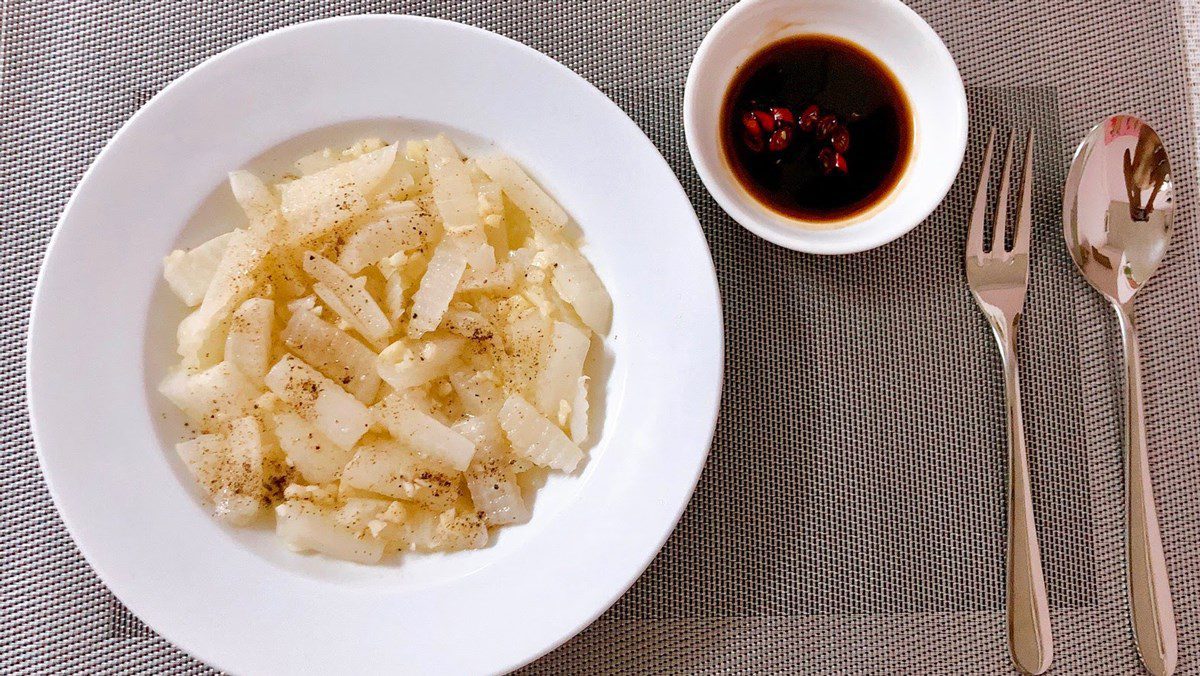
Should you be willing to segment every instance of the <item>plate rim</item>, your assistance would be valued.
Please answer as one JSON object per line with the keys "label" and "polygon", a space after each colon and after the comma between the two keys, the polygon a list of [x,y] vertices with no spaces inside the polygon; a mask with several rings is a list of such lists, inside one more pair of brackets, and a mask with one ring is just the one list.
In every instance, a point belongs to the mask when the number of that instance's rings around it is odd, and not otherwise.
{"label": "plate rim", "polygon": [[[131,612],[143,619],[136,609],[123,598],[110,573],[97,565],[83,538],[79,537],[80,527],[63,508],[63,501],[47,462],[36,405],[37,376],[35,339],[44,298],[46,273],[64,228],[76,207],[78,194],[116,142],[135,125],[143,113],[201,70],[236,53],[287,33],[321,29],[326,26],[358,22],[428,24],[463,32],[535,55],[538,60],[575,78],[638,133],[653,152],[657,162],[672,178],[672,187],[687,205],[694,229],[688,229],[707,253],[708,267],[704,270],[713,294],[717,326],[715,338],[716,356],[711,410],[703,411],[697,420],[708,419],[705,435],[707,441],[699,453],[693,475],[688,477],[686,497],[671,510],[670,526],[659,533],[655,547],[644,553],[636,570],[601,604],[574,626],[558,630],[558,637],[525,657],[496,667],[497,673],[517,669],[553,651],[583,631],[615,604],[641,577],[675,531],[695,492],[711,451],[724,392],[725,362],[724,309],[714,260],[694,205],[671,166],[647,134],[620,106],[588,79],[541,51],[510,37],[484,28],[445,19],[408,14],[369,13],[305,21],[281,27],[250,37],[200,61],[172,80],[132,114],[104,144],[79,179],[54,226],[38,267],[26,332],[24,390],[32,440],[41,474],[56,511],[73,543],[92,571],[112,594]],[[180,640],[174,628],[163,629],[146,621],[147,626],[172,645],[205,664],[221,668],[216,655],[201,654],[185,641]]]}

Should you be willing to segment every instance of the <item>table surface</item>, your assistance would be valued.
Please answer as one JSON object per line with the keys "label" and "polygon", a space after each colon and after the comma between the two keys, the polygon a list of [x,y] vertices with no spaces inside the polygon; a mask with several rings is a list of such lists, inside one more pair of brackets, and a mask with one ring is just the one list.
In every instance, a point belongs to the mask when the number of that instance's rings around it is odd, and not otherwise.
{"label": "table surface", "polygon": [[1056,674],[1139,673],[1126,618],[1123,573],[1119,342],[1110,312],[1070,268],[1058,226],[1062,182],[1074,146],[1094,121],[1116,110],[1143,115],[1161,132],[1172,154],[1180,203],[1176,235],[1163,269],[1140,301],[1152,461],[1180,630],[1180,673],[1200,673],[1200,340],[1200,276],[1196,120],[1200,118],[1200,0],[1013,2],[909,0],[943,37],[962,70],[971,106],[972,137],[963,174],[941,207],[911,235],[871,253],[841,258],[817,258],[775,248],[738,229],[705,192],[687,158],[680,113],[684,75],[701,37],[731,3],[725,0],[583,3],[347,0],[248,2],[6,0],[0,4],[0,313],[0,445],[5,457],[0,469],[0,673],[202,673],[208,668],[168,644],[124,609],[91,572],[61,525],[39,473],[24,405],[24,345],[32,288],[49,235],[71,191],[103,145],[139,106],[188,68],[248,37],[300,21],[349,13],[384,12],[439,16],[495,30],[548,53],[600,87],[640,124],[677,172],[697,209],[718,268],[727,325],[727,388],[709,466],[675,535],[628,595],[581,635],[527,668],[529,673],[1008,673],[1003,608],[1004,472],[1002,385],[989,331],[967,294],[959,262],[974,177],[987,127],[1033,128],[1037,134],[1033,279],[1021,343],[1028,438],[1056,642]]}

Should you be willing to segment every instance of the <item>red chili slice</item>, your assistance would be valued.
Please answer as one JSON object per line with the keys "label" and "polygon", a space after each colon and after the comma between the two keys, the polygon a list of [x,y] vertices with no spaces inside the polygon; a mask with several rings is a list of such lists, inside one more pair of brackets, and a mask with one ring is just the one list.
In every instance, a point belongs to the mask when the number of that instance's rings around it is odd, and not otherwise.
{"label": "red chili slice", "polygon": [[831,114],[826,114],[819,119],[816,124],[816,132],[818,137],[822,139],[826,138],[835,127],[839,125],[837,117]]}
{"label": "red chili slice", "polygon": [[776,106],[768,109],[777,127],[790,127],[795,125],[795,119],[793,114],[790,109],[783,107]]}
{"label": "red chili slice", "polygon": [[771,151],[778,152],[785,150],[790,145],[791,139],[791,130],[787,127],[782,127],[775,130],[769,138],[768,146]]}
{"label": "red chili slice", "polygon": [[797,125],[801,131],[808,132],[812,131],[817,121],[820,117],[820,110],[818,106],[814,105],[808,105],[800,114]]}
{"label": "red chili slice", "polygon": [[846,153],[850,146],[850,136],[848,130],[843,126],[839,125],[830,132],[830,144],[837,153],[842,154]]}
{"label": "red chili slice", "polygon": [[771,114],[765,111],[759,110],[752,111],[764,132],[769,133],[773,132],[776,129],[775,120]]}

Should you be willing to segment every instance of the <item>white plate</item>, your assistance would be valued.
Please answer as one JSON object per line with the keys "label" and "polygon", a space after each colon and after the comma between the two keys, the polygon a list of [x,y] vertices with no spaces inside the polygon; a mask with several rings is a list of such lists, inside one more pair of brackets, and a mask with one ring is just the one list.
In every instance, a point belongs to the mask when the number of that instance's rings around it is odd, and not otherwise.
{"label": "white plate", "polygon": [[[673,173],[638,127],[599,91],[558,63],[509,39],[462,25],[414,17],[372,16],[308,23],[262,36],[208,60],[165,89],[127,123],[97,159],[72,197],[51,242],[36,292],[29,338],[29,403],[37,449],[54,501],[86,559],[124,604],[167,639],[217,668],[239,673],[375,672],[476,673],[505,671],[530,661],[577,633],[613,603],[643,571],[672,530],[691,494],[710,446],[721,389],[722,335],[719,297],[712,262],[694,212]],[[190,246],[227,227],[235,212],[223,178],[233,168],[269,169],[285,157],[371,133],[387,137],[421,135],[444,128],[470,152],[494,144],[518,159],[571,213],[586,235],[585,251],[614,297],[614,322],[606,346],[596,423],[601,431],[581,475],[552,479],[537,496],[531,523],[502,532],[485,551],[407,557],[392,565],[369,567],[286,552],[268,531],[236,531],[214,522],[170,447],[183,431],[154,388],[173,352],[173,328],[182,313],[160,280],[161,257],[176,246]]]}

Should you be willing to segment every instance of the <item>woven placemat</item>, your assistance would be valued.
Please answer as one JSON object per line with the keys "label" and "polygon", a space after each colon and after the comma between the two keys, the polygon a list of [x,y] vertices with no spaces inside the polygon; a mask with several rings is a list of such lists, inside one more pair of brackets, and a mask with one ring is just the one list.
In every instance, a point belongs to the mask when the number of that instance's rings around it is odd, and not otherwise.
{"label": "woven placemat", "polygon": [[644,128],[677,172],[698,211],[718,268],[727,326],[727,375],[722,415],[707,471],[680,526],[646,574],[616,606],[574,640],[527,668],[528,673],[1006,673],[1003,591],[1005,453],[1000,362],[985,323],[966,291],[961,265],[966,215],[987,127],[1036,130],[1033,277],[1020,343],[1027,432],[1056,642],[1056,673],[1119,674],[1139,671],[1125,616],[1119,342],[1111,311],[1073,272],[1060,239],[1061,186],[1070,154],[1090,125],[1109,111],[1142,114],[1162,133],[1172,153],[1181,205],[1175,239],[1164,267],[1140,301],[1152,461],[1180,631],[1180,673],[1200,673],[1200,312],[1200,236],[1197,229],[1197,147],[1187,58],[1200,62],[1196,6],[1174,2],[911,2],[946,40],[968,84],[972,130],[965,172],[941,207],[911,235],[870,253],[822,259],[772,247],[736,226],[705,193],[686,154],[681,121],[682,80],[699,39],[730,3],[710,0],[584,3],[313,0],[301,2],[69,2],[8,0],[0,6],[0,319],[0,572],[0,673],[202,673],[208,669],[162,640],[121,606],[85,565],[50,504],[30,440],[23,390],[24,342],[32,286],[50,231],[73,187],[108,138],[150,96],[199,61],[253,35],[303,20],[361,12],[416,13],[450,18],[509,35],[567,64],[609,94]]}

